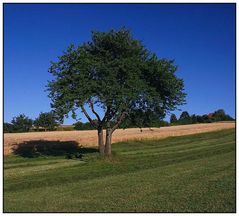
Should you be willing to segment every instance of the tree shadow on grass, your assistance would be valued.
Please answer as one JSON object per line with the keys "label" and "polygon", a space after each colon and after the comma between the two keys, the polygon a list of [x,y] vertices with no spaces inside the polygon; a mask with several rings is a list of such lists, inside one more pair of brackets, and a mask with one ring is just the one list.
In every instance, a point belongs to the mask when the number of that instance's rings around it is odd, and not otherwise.
{"label": "tree shadow on grass", "polygon": [[[34,158],[32,157],[47,156],[61,156],[65,155],[66,156],[73,155],[77,155],[81,158],[84,154],[99,152],[96,148],[92,148],[84,147],[80,146],[77,142],[73,141],[55,141],[39,140],[36,140],[32,141],[26,141],[22,143],[18,144],[16,144],[13,148],[13,153],[20,156],[25,157]],[[69,159],[71,158],[70,156]]]}

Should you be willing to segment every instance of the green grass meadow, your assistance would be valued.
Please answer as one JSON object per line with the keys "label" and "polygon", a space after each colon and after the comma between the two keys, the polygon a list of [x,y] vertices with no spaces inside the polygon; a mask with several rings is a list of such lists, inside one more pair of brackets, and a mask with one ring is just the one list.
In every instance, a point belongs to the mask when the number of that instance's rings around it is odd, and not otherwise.
{"label": "green grass meadow", "polygon": [[67,159],[63,156],[42,156],[35,158],[30,158],[12,155],[4,157],[4,212],[232,212],[236,212],[235,195],[235,128],[221,131],[187,136],[165,138],[167,139],[123,142],[113,145],[113,156],[109,158],[99,158],[97,153],[91,153],[85,154],[82,160],[74,159]]}

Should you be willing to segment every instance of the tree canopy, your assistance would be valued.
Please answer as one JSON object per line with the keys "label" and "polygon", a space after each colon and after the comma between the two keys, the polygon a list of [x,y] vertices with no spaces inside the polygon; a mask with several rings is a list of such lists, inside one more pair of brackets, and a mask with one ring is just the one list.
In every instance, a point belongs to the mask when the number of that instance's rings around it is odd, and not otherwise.
{"label": "tree canopy", "polygon": [[57,121],[55,117],[55,114],[52,112],[41,112],[37,118],[36,118],[34,122],[34,126],[37,128],[42,127],[46,129],[44,130],[54,130],[57,125],[58,125]]}
{"label": "tree canopy", "polygon": [[32,126],[33,122],[33,120],[23,114],[20,114],[20,115],[13,118],[11,122],[13,126],[13,131],[18,132],[28,132]]}
{"label": "tree canopy", "polygon": [[188,112],[187,111],[183,111],[181,114],[179,119],[182,120],[189,118],[190,118],[190,116]]}
{"label": "tree canopy", "polygon": [[[52,101],[51,106],[61,122],[64,116],[68,116],[68,113],[72,112],[72,117],[76,119],[76,110],[80,109],[84,114],[92,125],[98,130],[100,151],[103,154],[111,154],[111,136],[114,130],[118,128],[122,121],[127,118],[134,120],[140,116],[139,121],[151,121],[151,117],[158,118],[163,118],[168,111],[173,111],[178,106],[184,104],[185,97],[183,80],[176,77],[175,74],[177,68],[173,60],[161,59],[151,52],[138,40],[134,39],[130,31],[124,28],[117,31],[113,30],[106,32],[92,32],[92,40],[76,47],[72,45],[60,56],[57,62],[52,62],[49,72],[54,76],[53,80],[49,81],[48,86],[49,96]],[[106,128],[106,142],[103,146],[102,141],[103,127]],[[104,114],[102,118],[95,110],[95,106],[99,107],[103,110]],[[91,117],[84,106],[89,107],[95,116]],[[98,121],[92,121],[93,117]]]}

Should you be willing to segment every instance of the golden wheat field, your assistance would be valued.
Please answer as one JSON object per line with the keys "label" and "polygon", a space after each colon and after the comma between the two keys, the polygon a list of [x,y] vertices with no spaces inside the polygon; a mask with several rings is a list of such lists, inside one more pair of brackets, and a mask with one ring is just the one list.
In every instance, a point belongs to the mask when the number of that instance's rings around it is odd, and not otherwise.
{"label": "golden wheat field", "polygon": [[[173,126],[157,128],[143,128],[141,133],[140,128],[133,128],[122,130],[124,129],[119,129],[114,132],[112,141],[113,143],[121,141],[140,139],[165,138],[165,137],[186,135],[206,132],[219,130],[231,128],[235,128],[235,122],[219,122],[215,123],[209,123],[199,124],[185,125]],[[79,145],[86,146],[97,146],[97,132],[94,130],[88,130],[86,131],[64,131],[42,132],[14,133],[4,133],[4,155],[10,154],[14,146],[21,143],[32,140],[40,140],[57,141],[55,140],[64,141],[75,141],[79,143]]]}

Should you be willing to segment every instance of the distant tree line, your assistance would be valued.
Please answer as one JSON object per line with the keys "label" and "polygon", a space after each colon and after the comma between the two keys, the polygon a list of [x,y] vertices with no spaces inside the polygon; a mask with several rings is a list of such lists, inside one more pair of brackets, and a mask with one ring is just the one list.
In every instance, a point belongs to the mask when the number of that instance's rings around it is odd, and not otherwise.
{"label": "distant tree line", "polygon": [[[143,123],[139,124],[135,124],[131,122],[128,122],[126,121],[119,126],[119,129],[132,128],[139,127],[137,128],[150,127],[158,127],[169,126],[169,123],[167,121],[159,120],[160,121],[155,121],[149,125],[150,124],[145,124]],[[80,122],[75,123],[73,129],[78,130],[95,130],[95,128],[88,122],[84,123],[79,121]]]}
{"label": "distant tree line", "polygon": [[7,133],[27,132],[31,131],[29,130],[40,131],[47,131],[56,130],[58,125],[58,124],[54,115],[54,113],[50,112],[41,112],[38,117],[34,120],[30,119],[30,118],[23,114],[20,114],[20,115],[13,118],[11,122],[12,123],[4,123],[4,132]]}
{"label": "distant tree line", "polygon": [[[220,109],[212,113],[201,115],[194,115],[196,114],[190,115],[187,111],[183,111],[178,120],[175,114],[172,114],[170,118],[170,123],[161,119],[159,119],[154,116],[149,116],[149,118],[153,118],[149,121],[146,121],[138,115],[134,116],[134,119],[132,116],[130,121],[126,121],[121,124],[119,128],[123,129],[126,128],[132,128],[139,127],[137,128],[150,127],[160,127],[172,125],[184,125],[188,124],[205,123],[210,123],[220,121],[231,121],[235,120],[232,117],[225,113],[224,109]],[[78,122],[74,124],[74,128],[72,129],[79,130],[94,130],[94,127],[88,122],[84,123],[82,122]],[[148,122],[152,122],[150,124],[146,123]],[[96,121],[98,120],[93,120]]]}
{"label": "distant tree line", "polygon": [[205,123],[209,123],[221,121],[232,121],[234,120],[232,117],[225,113],[226,112],[222,109],[220,109],[212,113],[201,115],[194,115],[196,114],[190,115],[187,111],[183,111],[180,116],[178,120],[175,114],[173,114],[171,115],[170,120],[171,125],[182,125],[186,124]]}
{"label": "distant tree line", "polygon": [[23,114],[21,114],[18,116],[13,118],[11,122],[12,123],[4,123],[4,132],[7,133],[21,132],[25,132],[29,131],[32,126],[33,122],[34,121]]}
{"label": "distant tree line", "polygon": [[[167,122],[152,115],[146,116],[152,120],[148,121],[145,121],[145,118],[140,118],[141,114],[140,113],[136,115],[132,116],[130,121],[126,121],[121,124],[119,128],[123,129],[126,128],[132,128],[139,127],[137,128],[150,127],[160,127],[172,125],[180,125],[200,123],[208,123],[220,121],[233,121],[234,119],[226,113],[223,109],[219,109],[213,113],[202,115],[189,115],[188,111],[183,111],[178,120],[175,114],[172,114],[170,118],[170,123]],[[72,130],[93,130],[95,129],[90,122],[83,123],[79,121],[74,124],[70,127],[64,128],[65,127],[60,127],[57,121],[53,112],[41,112],[37,118],[33,120],[23,114],[18,115],[12,119],[11,123],[4,123],[4,133],[15,133],[19,132],[40,131],[44,131],[65,130],[67,131]],[[149,124],[146,122],[152,122]],[[96,119],[92,121],[97,121]]]}
{"label": "distant tree line", "polygon": [[[95,130],[95,129],[91,124],[90,122],[83,123],[83,122],[78,121],[77,123],[73,124],[74,128],[72,129],[79,130]],[[95,121],[97,120],[92,120]]]}

